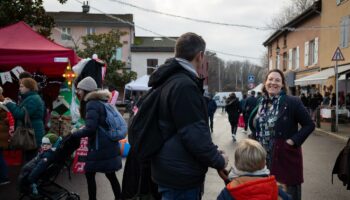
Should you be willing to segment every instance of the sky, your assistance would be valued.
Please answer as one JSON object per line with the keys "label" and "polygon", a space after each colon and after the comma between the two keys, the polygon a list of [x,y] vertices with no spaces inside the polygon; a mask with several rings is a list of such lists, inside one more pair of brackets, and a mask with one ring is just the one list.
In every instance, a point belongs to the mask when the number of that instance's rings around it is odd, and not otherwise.
{"label": "sky", "polygon": [[[238,61],[248,60],[256,64],[260,64],[262,55],[267,49],[261,44],[274,32],[270,30],[266,31],[237,27],[207,24],[172,17],[148,12],[142,10],[118,3],[117,1],[129,3],[140,7],[176,15],[204,20],[233,24],[247,25],[257,27],[266,27],[271,21],[272,17],[277,15],[281,11],[283,7],[289,4],[291,0],[89,0],[90,9],[90,13],[101,13],[91,8],[93,7],[109,14],[133,14],[135,25],[142,27],[164,36],[177,37],[186,32],[194,32],[202,36],[206,42],[208,49],[217,51],[251,58],[244,58],[217,53],[218,56],[226,61],[233,60],[240,60]],[[69,0],[63,5],[56,0],[44,0],[44,6],[46,11],[71,11],[82,12],[81,3],[83,0]],[[139,29],[141,28],[135,27],[135,36],[155,36],[155,34]]]}

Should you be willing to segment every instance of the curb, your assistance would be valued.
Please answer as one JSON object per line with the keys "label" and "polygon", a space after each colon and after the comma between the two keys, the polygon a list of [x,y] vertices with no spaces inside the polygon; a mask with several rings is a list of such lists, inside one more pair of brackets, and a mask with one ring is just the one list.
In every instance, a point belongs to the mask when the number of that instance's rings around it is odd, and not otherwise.
{"label": "curb", "polygon": [[315,128],[315,130],[324,134],[326,134],[333,137],[340,139],[346,142],[348,139],[348,137],[339,135],[338,134],[323,130],[319,128]]}

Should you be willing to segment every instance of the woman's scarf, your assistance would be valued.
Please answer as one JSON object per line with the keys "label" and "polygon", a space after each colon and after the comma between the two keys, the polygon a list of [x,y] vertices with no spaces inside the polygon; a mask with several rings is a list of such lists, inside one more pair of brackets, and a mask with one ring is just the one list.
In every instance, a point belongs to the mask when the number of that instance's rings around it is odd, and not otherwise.
{"label": "woman's scarf", "polygon": [[264,96],[264,98],[262,102],[259,106],[259,107],[256,119],[257,127],[257,133],[256,135],[257,139],[267,152],[267,166],[270,167],[271,161],[271,156],[273,144],[273,139],[275,135],[275,122],[277,121],[279,110],[281,97],[285,94],[280,94],[272,97]]}

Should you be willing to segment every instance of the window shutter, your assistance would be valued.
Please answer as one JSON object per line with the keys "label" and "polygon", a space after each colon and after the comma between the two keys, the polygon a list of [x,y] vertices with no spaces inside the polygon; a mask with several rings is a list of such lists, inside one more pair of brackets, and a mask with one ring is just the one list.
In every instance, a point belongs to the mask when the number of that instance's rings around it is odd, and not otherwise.
{"label": "window shutter", "polygon": [[297,46],[296,51],[296,69],[299,69],[300,64],[299,55],[299,46]]}
{"label": "window shutter", "polygon": [[305,42],[304,55],[304,65],[305,67],[308,66],[308,61],[309,57],[308,53],[309,55],[309,42],[307,42],[309,41]]}
{"label": "window shutter", "polygon": [[349,34],[350,24],[350,20],[349,16],[344,17],[345,19],[344,18],[345,23],[344,23],[345,25],[344,30],[345,28],[344,33],[344,48],[347,48],[348,47],[349,39]]}
{"label": "window shutter", "polygon": [[292,70],[292,64],[293,56],[292,55],[293,49],[289,49],[289,53],[288,57],[289,59],[288,66],[289,70]]}
{"label": "window shutter", "polygon": [[318,62],[318,48],[319,44],[318,46],[319,41],[318,43],[319,38],[317,36],[314,41],[315,41],[314,44],[314,63],[312,64],[317,64]]}
{"label": "window shutter", "polygon": [[350,39],[350,14],[347,19],[347,34],[348,36],[347,39],[349,45]]}
{"label": "window shutter", "polygon": [[346,26],[346,19],[344,17],[341,19],[340,28],[340,37],[339,37],[340,39],[339,44],[340,48],[345,48],[346,44],[345,46],[345,42]]}

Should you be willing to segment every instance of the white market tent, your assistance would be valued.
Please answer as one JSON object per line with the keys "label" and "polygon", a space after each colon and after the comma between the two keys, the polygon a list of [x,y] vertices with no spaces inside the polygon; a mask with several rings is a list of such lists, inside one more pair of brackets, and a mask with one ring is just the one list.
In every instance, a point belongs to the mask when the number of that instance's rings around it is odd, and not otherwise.
{"label": "white market tent", "polygon": [[261,83],[254,88],[248,91],[248,93],[249,95],[251,91],[255,91],[256,95],[258,92],[262,92],[263,84]]}
{"label": "white market tent", "polygon": [[148,87],[149,75],[145,75],[125,85],[125,90],[140,91],[147,91],[152,87]]}
{"label": "white market tent", "polygon": [[147,91],[152,88],[150,87],[148,87],[149,75],[145,75],[141,77],[133,81],[132,81],[125,85],[124,92],[123,103],[125,100],[125,98],[126,90],[135,91]]}

